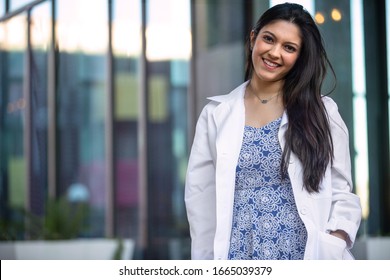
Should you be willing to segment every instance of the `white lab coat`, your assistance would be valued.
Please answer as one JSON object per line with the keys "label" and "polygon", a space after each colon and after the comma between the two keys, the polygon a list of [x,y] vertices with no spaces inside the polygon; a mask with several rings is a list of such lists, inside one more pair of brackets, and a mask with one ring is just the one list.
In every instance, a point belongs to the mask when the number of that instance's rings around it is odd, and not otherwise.
{"label": "white lab coat", "polygon": [[[247,82],[238,87],[229,94],[208,98],[211,100],[204,108],[198,120],[188,165],[185,190],[185,200],[190,229],[192,244],[191,255],[193,259],[227,259],[229,250],[232,222],[236,167],[242,143],[245,121],[244,95]],[[354,242],[361,218],[361,209],[359,197],[351,192],[352,186],[348,131],[338,111],[336,103],[330,97],[322,97],[329,116],[334,148],[334,158],[333,165],[328,167],[321,183],[320,192],[310,194],[303,188],[301,163],[295,154],[291,154],[288,170],[298,211],[308,233],[304,259],[353,259],[349,251]],[[284,136],[288,123],[287,113],[283,113],[282,119],[278,135],[282,150],[285,144]],[[327,232],[337,229],[344,230],[351,239],[347,242],[331,235]]]}

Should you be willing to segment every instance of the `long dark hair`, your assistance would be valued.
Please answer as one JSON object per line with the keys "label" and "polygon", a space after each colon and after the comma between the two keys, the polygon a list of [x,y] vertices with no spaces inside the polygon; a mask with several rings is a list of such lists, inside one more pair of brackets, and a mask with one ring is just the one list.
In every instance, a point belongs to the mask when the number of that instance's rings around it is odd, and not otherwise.
{"label": "long dark hair", "polygon": [[[287,170],[291,152],[297,155],[303,166],[303,180],[304,186],[308,192],[319,192],[321,181],[326,171],[328,164],[332,162],[333,154],[333,145],[327,113],[322,100],[322,87],[326,74],[328,65],[335,78],[335,73],[326,53],[321,35],[313,19],[307,11],[299,4],[286,3],[270,7],[260,18],[253,29],[256,37],[264,26],[276,20],[285,20],[297,25],[301,31],[302,44],[299,56],[294,66],[285,77],[283,88],[283,101],[289,120],[288,128],[285,135],[286,139],[286,144],[283,152],[281,169],[284,174]],[[247,49],[246,80],[250,79],[253,73],[252,54],[250,47],[250,39],[248,39]]]}

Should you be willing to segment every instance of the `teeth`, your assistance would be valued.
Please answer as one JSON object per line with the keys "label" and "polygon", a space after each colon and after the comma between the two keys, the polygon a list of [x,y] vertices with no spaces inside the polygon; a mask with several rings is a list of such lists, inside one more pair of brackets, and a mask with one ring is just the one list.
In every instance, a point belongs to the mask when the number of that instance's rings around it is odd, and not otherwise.
{"label": "teeth", "polygon": [[270,62],[271,61],[265,60],[264,59],[265,64],[267,64],[269,66],[273,67],[277,67],[278,65],[278,64]]}

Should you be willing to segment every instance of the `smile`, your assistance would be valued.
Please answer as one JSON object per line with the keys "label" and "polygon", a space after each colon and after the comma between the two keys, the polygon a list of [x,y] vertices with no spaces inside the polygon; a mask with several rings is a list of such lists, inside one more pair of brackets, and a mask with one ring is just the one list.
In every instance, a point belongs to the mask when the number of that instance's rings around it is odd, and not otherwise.
{"label": "smile", "polygon": [[279,64],[271,62],[271,61],[264,59],[263,60],[266,66],[270,67],[271,68],[275,68],[280,66]]}

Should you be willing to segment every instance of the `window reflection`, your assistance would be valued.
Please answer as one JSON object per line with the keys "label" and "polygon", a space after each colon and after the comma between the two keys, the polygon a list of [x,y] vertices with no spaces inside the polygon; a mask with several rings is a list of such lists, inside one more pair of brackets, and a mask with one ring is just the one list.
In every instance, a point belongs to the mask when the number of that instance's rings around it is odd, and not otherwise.
{"label": "window reflection", "polygon": [[[23,217],[19,215],[21,209],[25,209],[27,205],[27,158],[24,144],[26,116],[26,100],[24,94],[24,72],[27,44],[27,32],[26,17],[24,13],[5,22],[0,22],[3,38],[0,42],[0,55],[1,59],[0,78],[0,98],[1,102],[0,133],[0,210],[1,218],[8,219],[14,223],[23,223]],[[3,232],[2,235],[6,235],[5,238],[23,238],[22,232]]]}
{"label": "window reflection", "polygon": [[100,55],[106,53],[108,42],[107,9],[108,1],[98,0],[91,7],[91,2],[87,0],[67,0],[58,0],[57,3],[58,16],[56,24],[56,32],[59,39],[57,42],[60,52],[69,52],[88,54],[95,54]]}
{"label": "window reflection", "polygon": [[1,41],[4,50],[16,51],[25,51],[27,44],[27,32],[26,21],[27,21],[26,17],[22,17],[18,16],[11,19],[6,22],[0,30],[0,35],[5,39]]}
{"label": "window reflection", "polygon": [[147,5],[148,19],[146,34],[147,42],[146,56],[149,61],[154,61],[176,59],[180,59],[189,60],[191,53],[191,43],[190,20],[190,0],[168,0],[164,1],[154,0],[149,0]]}
{"label": "window reflection", "polygon": [[113,37],[112,39],[113,51],[116,57],[139,57],[141,53],[141,0],[116,0],[112,2],[113,8],[113,18],[112,27]]}
{"label": "window reflection", "polygon": [[107,33],[108,11],[108,1],[102,0],[94,1],[94,6],[90,6],[91,2],[86,0],[57,0],[57,7],[56,26],[57,34],[56,41],[59,48],[58,58],[57,113],[57,166],[58,172],[57,185],[58,195],[64,195],[70,186],[82,184],[88,192],[90,208],[90,213],[87,236],[104,236],[106,200],[106,187],[105,124],[106,112],[105,108],[107,85],[107,60],[106,56],[108,41]]}
{"label": "window reflection", "polygon": [[147,53],[148,65],[147,82],[148,118],[147,122],[148,164],[148,211],[149,215],[148,230],[149,237],[148,242],[149,258],[168,259],[180,259],[189,257],[189,243],[183,197],[185,170],[187,159],[187,94],[189,83],[189,55],[191,51],[190,24],[190,2],[181,0],[160,1],[156,0],[148,0],[147,5]]}
{"label": "window reflection", "polygon": [[369,177],[368,154],[367,111],[366,110],[367,106],[366,93],[366,67],[365,62],[364,39],[363,12],[362,1],[351,1],[351,21],[355,23],[351,27],[352,42],[351,46],[353,59],[352,60],[352,77],[353,91],[354,95],[353,99],[354,113],[354,128],[355,167],[355,179],[356,191],[361,200],[362,208],[362,215],[364,220],[367,220],[369,216]]}
{"label": "window reflection", "polygon": [[31,20],[30,24],[31,36],[31,48],[30,77],[31,81],[30,85],[31,131],[30,139],[31,143],[30,190],[30,211],[36,215],[43,216],[45,212],[45,206],[46,196],[48,189],[47,176],[47,150],[48,146],[47,142],[48,120],[48,106],[47,102],[48,82],[48,59],[51,41],[51,6],[49,2],[45,2],[33,9],[31,13]]}
{"label": "window reflection", "polygon": [[138,130],[139,110],[141,43],[141,0],[117,0],[113,2],[113,17],[112,30],[113,34],[114,82],[114,136],[115,174],[115,231],[117,236],[138,239],[137,233],[139,228],[139,213],[140,207],[144,207],[139,204],[139,179]]}

